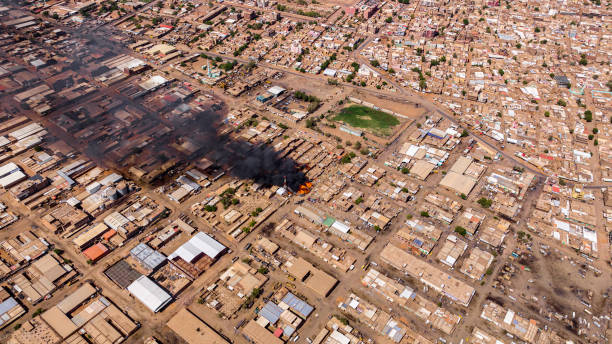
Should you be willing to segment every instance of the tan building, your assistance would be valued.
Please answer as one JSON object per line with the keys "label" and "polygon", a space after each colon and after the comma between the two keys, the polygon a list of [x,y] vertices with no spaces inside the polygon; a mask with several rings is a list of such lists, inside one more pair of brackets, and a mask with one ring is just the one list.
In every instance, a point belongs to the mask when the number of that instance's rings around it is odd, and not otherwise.
{"label": "tan building", "polygon": [[214,330],[184,307],[173,317],[168,321],[167,326],[173,331],[182,339],[189,344],[198,344],[202,343],[213,344],[230,344],[227,340],[222,337]]}
{"label": "tan building", "polygon": [[125,339],[138,328],[136,324],[106,298],[98,294],[96,289],[90,283],[86,283],[51,308],[40,315],[41,319],[63,339],[67,342],[71,342],[83,335],[91,336],[94,342],[117,342]]}
{"label": "tan building", "polygon": [[315,268],[312,264],[300,257],[293,259],[287,261],[284,266],[289,274],[301,281],[305,283],[305,285],[321,296],[326,297],[336,285],[339,282],[334,277],[319,269]]}
{"label": "tan building", "polygon": [[275,336],[272,332],[268,331],[267,329],[256,322],[255,320],[251,320],[242,330],[243,334],[250,339],[253,343],[258,344],[283,344],[283,341]]}
{"label": "tan building", "polygon": [[475,247],[471,252],[470,256],[465,260],[462,266],[460,271],[468,276],[473,279],[478,280],[482,279],[487,270],[491,264],[494,258],[492,254]]}
{"label": "tan building", "polygon": [[461,305],[468,306],[476,290],[466,283],[453,277],[452,276],[421,260],[391,244],[387,244],[380,254],[382,260],[399,270],[405,272],[418,279],[423,283],[429,286],[441,294],[447,296]]}

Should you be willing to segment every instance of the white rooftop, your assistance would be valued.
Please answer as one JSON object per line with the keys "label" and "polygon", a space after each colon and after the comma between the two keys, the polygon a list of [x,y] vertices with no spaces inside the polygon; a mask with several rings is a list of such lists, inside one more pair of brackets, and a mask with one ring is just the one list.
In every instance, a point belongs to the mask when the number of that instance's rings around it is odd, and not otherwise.
{"label": "white rooftop", "polygon": [[178,257],[190,263],[202,253],[203,253],[215,260],[226,248],[216,240],[202,232],[199,232],[188,241],[182,245],[168,257],[171,260]]}
{"label": "white rooftop", "polygon": [[172,300],[172,297],[154,282],[146,276],[143,275],[140,277],[127,287],[129,292],[154,313],[160,310]]}

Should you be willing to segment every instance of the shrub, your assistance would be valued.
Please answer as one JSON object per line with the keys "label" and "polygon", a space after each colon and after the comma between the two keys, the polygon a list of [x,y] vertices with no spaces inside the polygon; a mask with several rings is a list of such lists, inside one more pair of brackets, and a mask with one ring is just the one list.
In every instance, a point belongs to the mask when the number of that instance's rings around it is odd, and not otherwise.
{"label": "shrub", "polygon": [[477,202],[479,204],[484,208],[490,208],[492,204],[492,200],[488,199],[483,197],[484,198],[480,198]]}

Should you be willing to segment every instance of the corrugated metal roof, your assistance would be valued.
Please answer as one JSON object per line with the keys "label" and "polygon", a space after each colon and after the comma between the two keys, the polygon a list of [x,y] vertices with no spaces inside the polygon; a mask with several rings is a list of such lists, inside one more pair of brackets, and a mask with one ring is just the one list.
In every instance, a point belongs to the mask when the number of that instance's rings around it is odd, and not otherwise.
{"label": "corrugated metal roof", "polygon": [[120,227],[125,225],[130,222],[125,216],[118,212],[113,212],[104,218],[104,223],[111,228],[115,230],[116,230]]}
{"label": "corrugated metal roof", "polygon": [[130,255],[140,262],[142,265],[148,269],[153,270],[165,262],[166,258],[163,254],[153,249],[144,243],[140,243],[130,251]]}
{"label": "corrugated metal roof", "polygon": [[18,170],[4,177],[0,178],[0,186],[5,187],[9,186],[18,181],[27,177],[24,173]]}
{"label": "corrugated metal roof", "polygon": [[202,232],[199,232],[190,239],[190,240],[181,246],[167,258],[172,259],[178,256],[188,262],[192,262],[200,253],[204,253],[211,258],[215,259],[227,248],[211,237]]}
{"label": "corrugated metal roof", "polygon": [[275,304],[271,301],[270,301],[260,310],[259,315],[261,316],[267,320],[272,324],[276,323],[280,317],[280,316],[283,311],[279,306]]}
{"label": "corrugated metal roof", "polygon": [[111,174],[100,181],[100,184],[107,186],[118,182],[124,178],[120,175],[116,173],[113,173]]}
{"label": "corrugated metal roof", "polygon": [[11,162],[8,163],[0,167],[0,177],[3,177],[12,173],[15,171],[19,170],[19,168],[15,163]]}
{"label": "corrugated metal roof", "polygon": [[295,332],[295,328],[292,327],[288,325],[286,325],[283,329],[284,335],[288,337],[292,337],[290,336]]}
{"label": "corrugated metal roof", "polygon": [[160,310],[172,300],[172,297],[154,282],[147,277],[143,275],[135,281],[127,288],[129,292],[153,312],[157,312]]}
{"label": "corrugated metal roof", "polygon": [[307,318],[314,309],[313,307],[300,299],[292,293],[287,293],[282,300],[287,305],[299,315],[304,318]]}
{"label": "corrugated metal roof", "polygon": [[17,301],[14,298],[10,297],[9,298],[4,301],[5,302],[0,303],[0,315],[3,315],[14,307],[18,305]]}
{"label": "corrugated metal roof", "polygon": [[404,337],[405,331],[403,328],[399,327],[395,321],[391,320],[390,320],[384,328],[383,333],[388,337],[395,342],[399,343],[402,339]]}

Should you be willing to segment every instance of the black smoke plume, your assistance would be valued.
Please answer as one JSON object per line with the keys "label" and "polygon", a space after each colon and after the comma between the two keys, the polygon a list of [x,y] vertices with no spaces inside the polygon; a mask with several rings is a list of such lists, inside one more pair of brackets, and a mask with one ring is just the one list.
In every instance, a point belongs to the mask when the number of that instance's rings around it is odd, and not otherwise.
{"label": "black smoke plume", "polygon": [[282,186],[286,185],[292,190],[297,190],[300,185],[306,182],[307,178],[293,159],[282,156],[268,144],[258,144],[254,145],[249,142],[231,137],[227,134],[222,134],[222,110],[211,110],[201,112],[191,120],[184,123],[175,123],[175,129],[177,133],[184,133],[203,147],[199,154],[213,161],[218,162],[226,167],[230,175],[243,179],[250,179],[257,183],[268,186],[273,185]]}
{"label": "black smoke plume", "polygon": [[[131,160],[137,164],[139,157],[144,160],[147,154],[153,155],[157,152],[173,152],[180,155],[172,146],[180,137],[188,137],[202,147],[197,153],[188,157],[178,156],[176,157],[189,163],[204,156],[226,170],[230,175],[243,179],[250,179],[265,186],[286,186],[293,191],[308,180],[295,161],[276,152],[269,144],[252,144],[223,133],[224,126],[222,124],[224,106],[215,107],[198,112],[188,120],[178,119],[162,120],[163,113],[155,113],[143,106],[139,99],[133,99],[122,94],[113,85],[113,90],[101,88],[96,94],[86,98],[61,104],[46,117],[53,120],[61,114],[70,115],[70,109],[78,108],[99,97],[111,97],[120,104],[108,110],[107,114],[94,119],[86,114],[82,117],[75,113],[73,117],[75,121],[73,128],[63,128],[69,134],[88,127],[95,130],[113,128],[118,121],[111,113],[122,108],[136,109],[144,114],[142,122],[125,131],[137,131],[152,127],[160,123],[172,125],[172,135],[157,138],[141,151],[136,153],[136,159]],[[94,52],[106,59],[121,54],[133,54],[126,46],[129,41],[121,42],[112,39],[113,33],[111,26],[88,24],[77,27],[63,27],[73,44],[54,50],[59,54],[70,58],[71,62],[69,68],[81,75],[95,76],[106,71],[99,65],[92,61],[91,57]],[[125,143],[131,136],[124,132],[100,136],[94,141],[79,142],[78,149],[102,165],[117,167],[117,161],[108,161],[109,152],[105,150],[106,144],[115,140]],[[10,7],[22,15],[26,15],[25,10],[17,8],[19,2],[0,1]],[[37,37],[39,43],[45,37]],[[65,86],[58,84],[58,88]]]}

